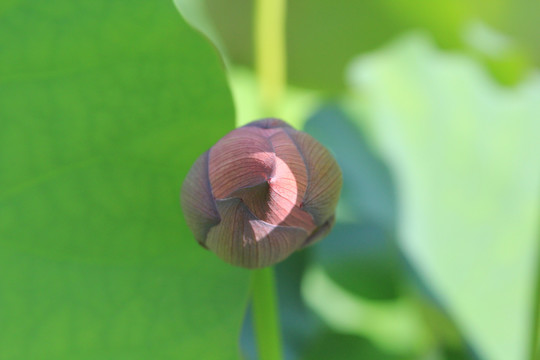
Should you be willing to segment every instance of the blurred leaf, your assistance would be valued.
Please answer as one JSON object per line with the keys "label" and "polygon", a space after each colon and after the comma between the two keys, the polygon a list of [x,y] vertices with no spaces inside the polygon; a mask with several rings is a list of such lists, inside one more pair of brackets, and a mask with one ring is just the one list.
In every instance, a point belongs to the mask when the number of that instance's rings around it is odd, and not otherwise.
{"label": "blurred leaf", "polygon": [[537,66],[540,65],[540,44],[538,40],[540,33],[538,26],[538,17],[540,14],[540,2],[536,1],[522,0],[494,0],[489,2],[481,1],[475,1],[474,5],[476,12],[483,15],[484,20],[493,26],[516,39],[519,43],[526,54],[530,56]]}
{"label": "blurred leaf", "polygon": [[254,5],[255,1],[251,0],[230,0],[226,1],[214,0],[200,0],[206,4],[207,14],[210,21],[222,39],[231,61],[237,65],[253,65],[253,23]]}
{"label": "blurred leaf", "polygon": [[342,287],[360,296],[371,299],[393,299],[399,297],[401,283],[403,279],[396,247],[390,238],[382,232],[380,228],[370,225],[344,224],[337,223],[331,233],[322,241],[316,245],[313,258],[316,263],[323,267],[329,276]]}
{"label": "blurred leaf", "polygon": [[312,115],[304,126],[305,130],[312,135],[332,151],[343,172],[343,188],[335,227],[325,240],[315,245],[314,260],[323,267],[331,278],[346,289],[362,296],[375,299],[385,299],[398,297],[400,283],[403,279],[401,265],[393,235],[395,226],[395,192],[388,170],[370,149],[365,138],[358,128],[352,124],[343,111],[336,105],[325,105]]}
{"label": "blurred leaf", "polygon": [[524,80],[532,66],[532,59],[527,55],[527,51],[514,39],[490,26],[483,22],[477,21],[472,21],[467,24],[463,30],[463,37],[468,52],[482,62],[496,79],[502,84],[512,86],[517,84]]}
{"label": "blurred leaf", "polygon": [[351,120],[338,105],[327,104],[319,108],[308,120],[303,129],[309,133],[330,149],[336,158],[344,174],[343,195],[341,201],[345,202],[345,207],[353,213],[357,222],[362,223],[371,223],[389,232],[393,231],[395,226],[396,210],[396,202],[394,185],[387,167],[370,147],[371,146],[363,133]]}
{"label": "blurred leaf", "polygon": [[299,359],[301,353],[304,353],[306,348],[313,342],[316,335],[320,330],[322,323],[306,305],[303,300],[301,294],[301,282],[309,261],[310,250],[304,250],[294,254],[285,261],[276,266],[276,273],[278,284],[278,292],[280,308],[280,316],[283,329],[283,335],[286,355],[286,359]]}
{"label": "blurred leaf", "polygon": [[442,0],[434,2],[400,0],[356,1],[296,0],[289,2],[288,28],[289,36],[288,41],[289,67],[292,81],[301,85],[311,87],[322,87],[332,90],[340,90],[344,85],[343,70],[352,57],[359,53],[372,51],[404,31],[416,28],[426,28],[433,32],[441,43],[449,47],[460,46],[460,26],[471,14],[469,1],[457,0]]}
{"label": "blurred leaf", "polygon": [[232,102],[217,55],[209,45],[183,22],[171,1],[66,1],[40,2],[20,0],[2,8],[0,27],[0,288],[0,359],[233,359],[238,357],[237,341],[247,296],[247,272],[228,266],[196,244],[182,219],[178,198],[181,182],[195,158],[234,126]]}
{"label": "blurred leaf", "polygon": [[416,34],[374,55],[357,61],[352,67],[349,76],[358,94],[357,102],[367,108],[367,127],[372,130],[382,153],[391,167],[400,185],[400,210],[399,237],[403,249],[444,304],[482,358],[491,359],[525,359],[528,351],[537,242],[540,189],[539,137],[540,133],[540,80],[537,75],[512,89],[501,88],[472,60],[463,56],[440,53],[423,37]]}
{"label": "blurred leaf", "polygon": [[[462,44],[462,26],[472,19],[482,16],[482,12],[469,0],[441,0],[436,2],[397,0],[363,1],[340,0],[336,1],[318,0],[295,0],[288,2],[287,15],[287,39],[288,73],[291,82],[298,86],[321,89],[328,91],[339,91],[344,89],[343,69],[352,58],[360,53],[372,51],[405,31],[421,28],[430,31],[441,45],[450,48],[460,48]],[[252,34],[253,30],[252,16],[254,0],[206,0],[209,15],[216,29],[222,38],[232,61],[237,64],[253,66]]]}
{"label": "blurred leaf", "polygon": [[379,349],[367,340],[358,336],[334,333],[329,331],[322,334],[315,339],[305,356],[300,359],[305,360],[324,360],[329,359],[352,360],[362,359],[377,360],[386,360],[411,359],[406,357],[388,354]]}
{"label": "blurred leaf", "polygon": [[224,44],[208,16],[205,2],[200,0],[173,0],[176,6],[184,18],[188,23],[207,37],[216,47],[219,51],[224,61],[227,61],[227,53]]}
{"label": "blurred leaf", "polygon": [[310,307],[325,323],[333,331],[340,333],[360,335],[370,340],[378,347],[394,354],[401,354],[420,355],[432,348],[434,344],[432,336],[416,309],[416,304],[408,298],[384,301],[374,301],[359,297],[334,283],[321,266],[313,265],[307,270],[302,283],[302,294],[306,302]]}
{"label": "blurred leaf", "polygon": [[432,335],[436,340],[436,344],[437,352],[444,354],[441,359],[448,360],[477,360],[479,359],[467,341],[460,332],[452,318],[448,316],[443,307],[432,299],[425,297],[425,293],[421,292],[422,297],[418,295],[413,297],[416,301],[418,310],[426,326]]}

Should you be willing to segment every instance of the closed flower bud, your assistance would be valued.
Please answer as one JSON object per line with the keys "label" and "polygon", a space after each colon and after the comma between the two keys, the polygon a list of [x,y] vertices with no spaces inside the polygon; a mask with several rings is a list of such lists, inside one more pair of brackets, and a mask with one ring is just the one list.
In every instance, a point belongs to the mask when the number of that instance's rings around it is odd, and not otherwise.
{"label": "closed flower bud", "polygon": [[249,268],[259,268],[272,265],[284,259],[297,250],[305,247],[320,239],[328,233],[334,223],[334,215],[342,184],[341,170],[332,156],[324,147],[308,134],[297,131],[279,119],[263,119],[234,130],[221,139],[209,150],[200,156],[189,171],[181,189],[181,204],[187,224],[200,244],[214,252],[225,261],[234,265]]}

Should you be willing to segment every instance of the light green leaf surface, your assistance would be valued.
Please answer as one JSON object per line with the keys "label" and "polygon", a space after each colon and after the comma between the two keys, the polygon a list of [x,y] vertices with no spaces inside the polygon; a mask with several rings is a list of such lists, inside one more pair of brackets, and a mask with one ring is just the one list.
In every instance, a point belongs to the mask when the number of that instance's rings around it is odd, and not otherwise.
{"label": "light green leaf surface", "polygon": [[183,220],[178,199],[181,182],[195,158],[234,126],[232,101],[216,50],[184,22],[171,1],[142,1],[98,0],[37,2],[20,0],[0,6],[0,216],[0,359],[234,359],[238,357],[238,336],[247,296],[248,272],[228,266],[197,245]]}
{"label": "light green leaf surface", "polygon": [[234,67],[230,67],[228,73],[229,81],[234,100],[236,113],[236,122],[237,126],[242,126],[252,121],[267,117],[276,117],[284,120],[297,129],[301,129],[306,120],[311,112],[316,109],[320,101],[320,94],[316,91],[291,86],[287,86],[285,90],[285,95],[272,112],[263,109],[258,94],[259,88],[259,84],[254,72],[246,68]]}
{"label": "light green leaf surface", "polygon": [[532,75],[526,82],[515,88],[501,88],[473,61],[461,55],[440,52],[424,37],[418,35],[410,37],[353,64],[348,75],[357,94],[356,103],[364,103],[368,116],[367,125],[372,131],[380,150],[389,163],[400,186],[399,230],[403,249],[452,315],[482,359],[499,360],[523,360],[528,356],[533,306],[532,302],[537,248],[540,189],[540,142],[540,81],[538,74]]}

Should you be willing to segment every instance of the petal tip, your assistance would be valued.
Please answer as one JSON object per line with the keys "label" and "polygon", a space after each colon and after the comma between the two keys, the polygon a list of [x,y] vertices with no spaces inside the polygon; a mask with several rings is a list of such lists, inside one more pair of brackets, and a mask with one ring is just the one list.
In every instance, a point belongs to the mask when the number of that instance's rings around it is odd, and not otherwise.
{"label": "petal tip", "polygon": [[243,126],[246,127],[256,127],[264,129],[283,128],[293,128],[289,124],[282,120],[277,118],[264,118],[266,119],[262,119],[251,122]]}

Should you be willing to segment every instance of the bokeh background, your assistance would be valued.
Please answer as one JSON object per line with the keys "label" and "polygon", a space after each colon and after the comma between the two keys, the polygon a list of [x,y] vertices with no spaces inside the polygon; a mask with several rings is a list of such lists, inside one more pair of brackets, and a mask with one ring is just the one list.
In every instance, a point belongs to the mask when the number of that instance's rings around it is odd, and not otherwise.
{"label": "bokeh background", "polygon": [[24,0],[3,0],[0,9],[0,359],[257,359],[249,310],[249,271],[228,266],[196,244],[183,220],[178,201],[180,183],[195,159],[228,131],[251,120],[271,116],[280,117],[317,138],[333,152],[343,171],[344,185],[335,228],[324,241],[294,255],[276,267],[281,322],[286,359],[533,360],[538,341],[540,178],[540,46],[540,3],[522,0],[359,1],[289,0],[287,7],[287,90],[275,113],[266,113],[260,104],[253,55],[253,0],[199,0],[153,1],[96,0],[36,2]]}

